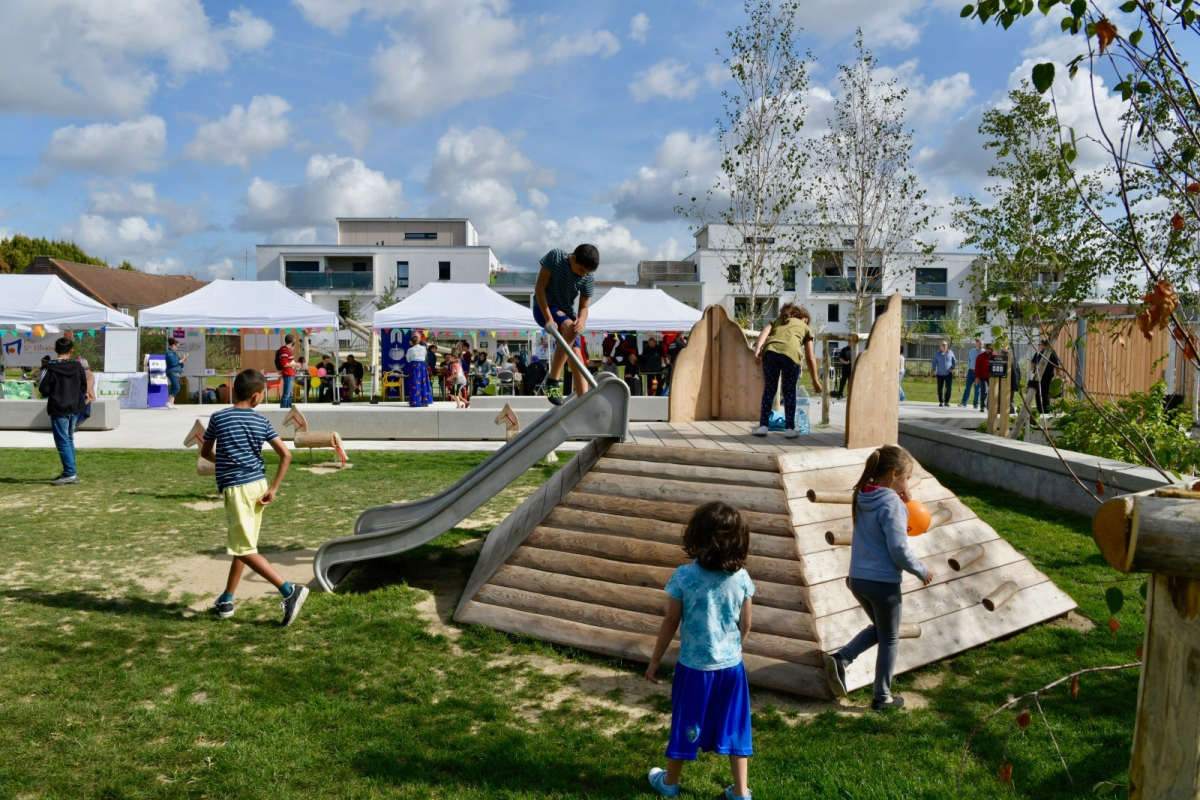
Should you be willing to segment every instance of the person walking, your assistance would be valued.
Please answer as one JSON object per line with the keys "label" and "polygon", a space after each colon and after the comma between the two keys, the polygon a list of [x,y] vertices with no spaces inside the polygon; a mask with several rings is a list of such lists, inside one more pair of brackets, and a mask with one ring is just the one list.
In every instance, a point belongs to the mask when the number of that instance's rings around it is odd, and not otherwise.
{"label": "person walking", "polygon": [[55,341],[55,357],[45,364],[39,376],[38,383],[39,392],[47,399],[47,411],[50,418],[53,437],[61,461],[62,473],[50,482],[56,486],[78,484],[74,437],[78,416],[85,409],[87,388],[84,366],[78,361],[70,358],[73,348],[72,339],[61,337]]}
{"label": "person walking", "polygon": [[297,364],[292,347],[295,341],[295,334],[286,334],[284,344],[275,353],[275,367],[280,370],[281,379],[280,400],[279,407],[284,410],[292,407]]}
{"label": "person walking", "polygon": [[[849,341],[844,347],[837,351],[837,363],[839,375],[839,383],[836,397],[840,399],[845,397],[845,391],[851,377],[853,353]],[[837,343],[831,343],[832,346]]]}
{"label": "person walking", "polygon": [[974,347],[968,352],[966,361],[968,368],[966,379],[966,387],[959,407],[965,408],[973,386],[975,390],[972,404],[975,409],[981,406],[980,398],[981,391],[979,383],[983,383],[986,387],[988,376],[977,373],[974,368],[977,359],[984,349],[984,343],[981,338],[977,338]]}
{"label": "person walking", "polygon": [[822,387],[819,379],[811,330],[807,323],[809,316],[807,309],[787,302],[780,310],[780,316],[762,329],[754,348],[756,362],[763,367],[764,385],[760,408],[760,426],[752,430],[754,436],[767,436],[769,429],[769,421],[777,390],[781,391],[785,410],[785,438],[796,438],[799,434],[796,425],[796,389],[800,374],[802,357],[808,365],[814,393],[818,395],[822,394]]}
{"label": "person walking", "polygon": [[[1051,386],[1057,372],[1061,367],[1061,363],[1058,357],[1049,347],[1049,340],[1041,338],[1038,350],[1031,359],[1030,387],[1037,389],[1036,400],[1039,415],[1045,415],[1050,408]],[[1043,361],[1047,362],[1039,378],[1038,373],[1039,366]]]}
{"label": "person walking", "polygon": [[973,371],[980,387],[978,409],[983,412],[987,412],[990,386],[990,364],[994,349],[993,345],[988,343],[973,363]]}
{"label": "person walking", "polygon": [[939,345],[939,351],[934,353],[931,364],[931,368],[936,378],[939,407],[947,407],[951,404],[954,372],[957,366],[957,360],[953,352],[949,350],[949,342],[943,339]]}
{"label": "person walking", "polygon": [[178,340],[171,338],[167,338],[167,350],[165,355],[166,365],[166,371],[169,387],[166,408],[171,409],[177,409],[174,401],[181,389],[181,377],[183,369],[183,364],[191,353],[178,353]]}

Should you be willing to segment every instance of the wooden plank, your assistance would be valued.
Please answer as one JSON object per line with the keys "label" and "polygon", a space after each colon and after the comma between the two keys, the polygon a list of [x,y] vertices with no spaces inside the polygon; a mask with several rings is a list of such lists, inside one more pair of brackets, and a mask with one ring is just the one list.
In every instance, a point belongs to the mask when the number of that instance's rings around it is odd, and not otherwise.
{"label": "wooden plank", "polygon": [[703,450],[725,450],[723,448],[696,429],[692,422],[682,423],[670,422],[671,427],[676,433],[684,438],[693,448]]}
{"label": "wooden plank", "polygon": [[[981,543],[985,551],[984,556],[958,573],[949,567],[947,559],[953,551],[922,559],[934,575],[933,586],[1022,561],[1024,557],[1001,538],[997,538]],[[816,616],[824,617],[858,606],[858,602],[850,592],[845,578],[841,577],[809,588],[809,606]],[[921,581],[905,572],[901,585],[902,592],[906,594],[922,589]]]}
{"label": "wooden plank", "polygon": [[694,449],[683,436],[671,428],[671,424],[664,422],[652,422],[647,424],[655,433],[658,438],[667,446],[674,449]]}
{"label": "wooden plank", "polygon": [[[568,508],[559,506],[547,516],[543,523],[553,527],[599,532],[642,539],[676,545],[682,541],[685,525],[646,518],[614,515]],[[794,543],[781,536],[752,533],[750,537],[750,554],[792,560],[798,560]]]}
{"label": "wooden plank", "polygon": [[[540,526],[526,538],[526,546],[617,560],[632,563],[660,566],[677,567],[689,561],[680,544],[668,544],[625,537],[600,534],[593,532],[581,532]],[[744,566],[752,579],[781,583],[800,583],[800,566],[798,562],[759,556],[749,556]]]}
{"label": "wooden plank", "polygon": [[644,441],[641,446],[662,447],[664,444],[651,427],[646,423],[639,423],[638,428],[639,438]]}
{"label": "wooden plank", "polygon": [[[567,597],[546,595],[522,589],[488,584],[476,596],[475,601],[616,630],[657,636],[665,612],[652,614],[639,612]],[[813,641],[792,638],[752,630],[742,644],[744,652],[792,662],[817,666],[821,664],[821,655]]]}
{"label": "wooden plank", "polygon": [[[695,466],[719,467],[733,470],[756,471],[774,474],[778,472],[776,461],[770,455],[706,450],[698,450],[694,447],[677,445],[654,447],[624,444],[614,444],[606,453],[606,460],[623,459],[636,462],[647,461]],[[677,432],[666,426],[670,434],[681,438],[675,441],[684,442],[688,441]],[[663,433],[660,438],[667,435]]]}
{"label": "wooden plank", "polygon": [[[664,588],[675,570],[671,568],[614,561],[608,559],[529,547],[520,547],[509,559],[509,565],[626,585],[660,589]],[[803,612],[808,610],[805,587],[755,580],[756,590],[754,601],[756,607],[761,606]]]}
{"label": "wooden plank", "polygon": [[[827,531],[851,532],[852,528],[850,505],[842,505],[842,516],[836,519],[802,525],[794,528],[797,550],[804,554],[813,554],[833,549],[838,546],[828,544],[825,537]],[[975,518],[975,513],[946,489],[947,497],[942,500],[925,502],[931,513],[939,509],[944,508],[951,510],[951,517],[948,524]]]}
{"label": "wooden plank", "polygon": [[[817,523],[835,521],[850,516],[849,504],[812,503],[801,496],[788,501],[790,509],[790,520],[794,527],[798,528]],[[912,497],[929,506],[956,500],[953,492],[931,479],[924,479],[916,488],[909,490]],[[784,476],[785,482],[790,476]]]}
{"label": "wooden plank", "polygon": [[[895,670],[897,675],[1062,615],[1076,607],[1074,601],[1051,582],[1047,580],[1019,592],[1007,603],[995,612],[987,612],[980,603],[938,618],[937,625],[925,624],[920,638],[905,640],[900,644]],[[872,684],[874,679],[876,648],[871,648],[847,667],[846,685],[851,690]]]}
{"label": "wooden plank", "polygon": [[[839,446],[834,447],[811,449],[804,452],[791,452],[779,455],[777,459],[778,470],[783,474],[821,469],[831,469],[857,466],[861,473],[863,465],[874,448],[851,451]],[[814,433],[809,436],[814,438],[818,435]]]}
{"label": "wooden plank", "polygon": [[754,437],[750,432],[757,423],[739,422],[724,420],[713,420],[710,424],[718,430],[731,437],[736,442],[748,447],[752,452],[764,454],[779,454],[785,452],[783,448],[776,445],[772,440],[776,439],[780,442],[787,441],[778,434],[774,437]]}
{"label": "wooden plank", "polygon": [[866,348],[855,360],[850,382],[845,421],[845,446],[852,449],[898,443],[899,383],[899,364],[902,306],[900,293],[895,293],[888,300],[886,310],[875,318]]}
{"label": "wooden plank", "polygon": [[678,354],[672,368],[671,390],[668,397],[668,418],[673,422],[685,422],[697,419],[706,419],[710,417],[711,398],[706,377],[710,370],[710,327],[714,322],[706,312],[692,329],[688,338],[688,347]]}
{"label": "wooden plank", "polygon": [[[599,494],[594,494],[576,489],[563,498],[561,504],[566,507],[629,516],[634,516],[686,524],[696,509],[696,504],[677,503],[635,499]],[[792,537],[792,529],[787,516],[742,510],[742,515],[753,532]]]}
{"label": "wooden plank", "polygon": [[[925,587],[916,587],[903,595],[903,619],[907,622],[924,623],[924,628],[938,624],[938,618],[979,603],[990,592],[1005,581],[1013,581],[1019,589],[1025,589],[1048,580],[1032,563],[1018,557],[1011,563]],[[871,623],[860,606],[815,620],[818,639],[826,650],[833,651],[843,646],[855,635]]]}
{"label": "wooden plank", "polygon": [[[824,467],[803,471],[795,471],[781,475],[785,494],[789,499],[804,498],[808,490],[852,490],[863,472],[861,464],[839,467]],[[914,492],[919,488],[937,485],[937,481],[927,472],[918,466],[914,469],[913,478],[914,486],[910,487]]]}
{"label": "wooden plank", "polygon": [[717,443],[726,450],[741,452],[755,452],[754,448],[738,440],[737,436],[732,435],[719,427],[714,421],[697,421],[692,423],[693,427]]}
{"label": "wooden plank", "polygon": [[612,443],[612,439],[596,439],[586,444],[581,450],[488,534],[471,575],[463,592],[459,607],[470,599],[505,562],[520,545],[526,537],[574,487],[593,465],[597,463]]}
{"label": "wooden plank", "polygon": [[[653,652],[656,636],[610,630],[580,623],[471,601],[456,616],[456,620],[465,624],[477,624],[508,632],[533,636],[550,642],[643,663],[648,662]],[[823,669],[754,655],[746,654],[743,659],[751,685],[801,695],[827,699],[830,693]],[[663,664],[674,664],[678,654],[678,645],[672,645],[664,656]]]}
{"label": "wooden plank", "polygon": [[698,484],[687,481],[646,479],[616,475],[590,473],[577,483],[580,490],[588,493],[664,502],[687,503],[698,505],[720,499],[739,509],[781,515],[789,513],[788,504],[781,490],[739,486],[724,486],[717,484]]}
{"label": "wooden plank", "polygon": [[[981,519],[971,518],[958,523],[943,526],[916,537],[909,537],[909,547],[920,560],[931,559],[938,554],[947,553],[969,545],[993,540],[999,538],[997,533]],[[801,553],[800,565],[808,586],[816,585],[827,581],[847,577],[852,549],[848,547],[838,547],[817,553]],[[941,568],[949,569],[943,557],[940,561]]]}
{"label": "wooden plank", "polygon": [[781,489],[779,474],[752,470],[731,469],[715,466],[700,466],[609,458],[603,458],[589,471],[598,474],[615,474],[655,479],[671,479],[676,480]]}

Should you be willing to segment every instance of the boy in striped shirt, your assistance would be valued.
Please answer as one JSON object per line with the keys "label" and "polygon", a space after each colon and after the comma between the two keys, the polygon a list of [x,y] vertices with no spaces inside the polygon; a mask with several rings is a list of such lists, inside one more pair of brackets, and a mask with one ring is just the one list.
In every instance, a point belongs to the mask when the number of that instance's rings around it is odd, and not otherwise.
{"label": "boy in striped shirt", "polygon": [[[244,370],[234,380],[234,407],[213,413],[203,438],[201,457],[215,462],[218,487],[223,496],[228,525],[227,552],[233,557],[225,591],[216,601],[214,609],[219,617],[228,618],[234,614],[233,596],[244,569],[247,565],[277,588],[282,596],[283,626],[289,626],[298,614],[308,594],[309,589],[286,582],[257,550],[263,510],[274,500],[291,461],[291,453],[266,418],[253,409],[266,399],[266,379],[258,370]],[[262,451],[263,443],[269,443],[279,457],[279,465],[270,486],[266,483]]]}

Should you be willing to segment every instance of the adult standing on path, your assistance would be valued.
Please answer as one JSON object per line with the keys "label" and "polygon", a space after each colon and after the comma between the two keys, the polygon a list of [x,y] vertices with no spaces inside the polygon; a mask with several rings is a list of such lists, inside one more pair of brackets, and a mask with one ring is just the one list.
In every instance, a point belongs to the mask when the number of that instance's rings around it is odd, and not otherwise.
{"label": "adult standing on path", "polygon": [[947,407],[951,405],[954,371],[957,366],[957,360],[953,352],[949,350],[949,342],[943,339],[939,345],[939,351],[933,355],[931,366],[936,378],[939,406]]}
{"label": "adult standing on path", "polygon": [[181,355],[178,351],[178,341],[173,338],[167,338],[166,370],[169,386],[169,394],[166,408],[175,409],[174,399],[180,391],[181,387],[180,377],[183,369],[183,364],[191,354],[185,352]]}
{"label": "adult standing on path", "polygon": [[[1047,413],[1050,407],[1051,384],[1057,372],[1061,367],[1061,362],[1055,353],[1049,349],[1049,342],[1046,338],[1039,341],[1039,350],[1032,356],[1031,363],[1030,387],[1037,389],[1036,401],[1038,413],[1043,414]],[[1036,380],[1040,363],[1044,360],[1047,362],[1041,375],[1040,380]]]}
{"label": "adult standing on path", "polygon": [[981,386],[985,387],[989,376],[978,374],[974,368],[979,355],[984,351],[984,343],[981,338],[977,338],[974,346],[968,353],[966,362],[968,366],[966,378],[966,386],[959,406],[965,408],[968,399],[971,395],[971,390],[974,384],[975,391],[972,402],[973,408],[979,408],[981,404]]}
{"label": "adult standing on path", "polygon": [[844,347],[837,351],[837,360],[839,375],[839,384],[837,394],[837,398],[844,398],[847,385],[851,377],[853,355],[850,343],[847,343]]}
{"label": "adult standing on path", "polygon": [[84,366],[78,361],[70,358],[74,343],[68,338],[62,337],[55,342],[56,357],[47,363],[39,376],[38,387],[41,394],[47,398],[47,410],[50,417],[52,432],[62,465],[62,473],[50,483],[55,486],[78,484],[74,443],[73,439],[79,413],[83,411],[86,401],[86,382]]}
{"label": "adult standing on path", "polygon": [[281,379],[280,409],[286,409],[291,408],[293,401],[293,394],[296,375],[296,366],[295,355],[292,349],[295,339],[295,334],[286,334],[284,341],[284,345],[275,353],[276,367],[280,369]]}
{"label": "adult standing on path", "polygon": [[990,381],[990,363],[994,350],[993,345],[989,343],[982,352],[978,355],[973,363],[973,370],[982,388],[979,397],[979,409],[986,413],[988,409],[988,405]]}

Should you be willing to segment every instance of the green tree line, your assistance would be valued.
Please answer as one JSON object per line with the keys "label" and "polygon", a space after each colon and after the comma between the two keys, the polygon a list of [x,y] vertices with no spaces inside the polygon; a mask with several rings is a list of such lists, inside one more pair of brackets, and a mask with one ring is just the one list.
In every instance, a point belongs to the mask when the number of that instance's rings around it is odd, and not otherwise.
{"label": "green tree line", "polygon": [[[0,273],[21,273],[31,264],[36,256],[45,256],[85,264],[108,266],[108,261],[90,256],[73,242],[29,237],[18,233],[6,238],[0,239]],[[134,268],[128,261],[124,261],[119,268],[132,270]]]}

